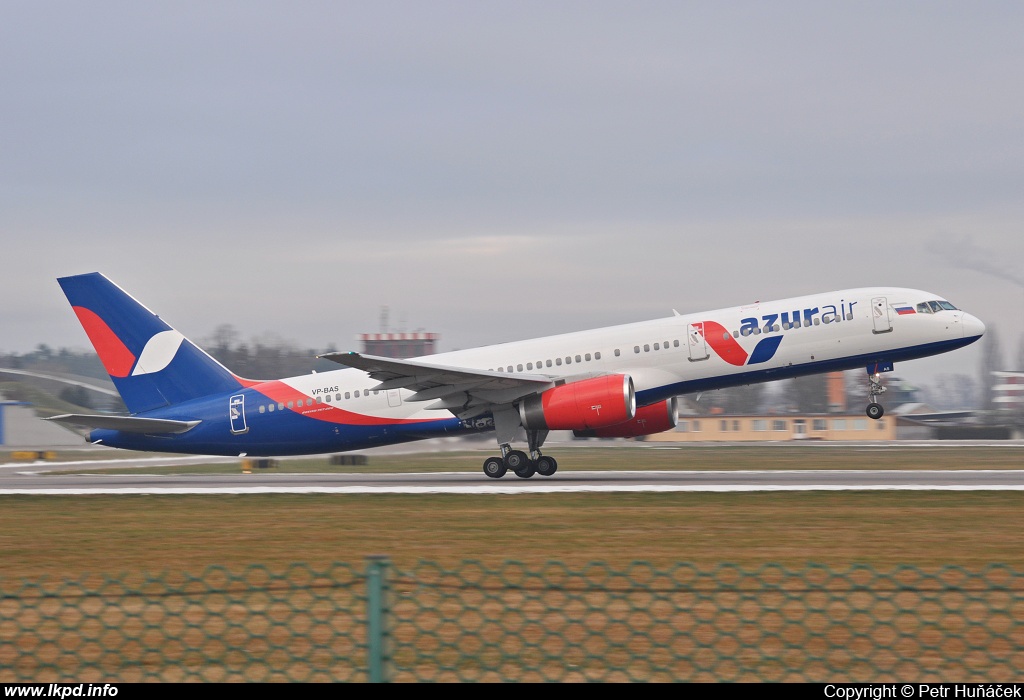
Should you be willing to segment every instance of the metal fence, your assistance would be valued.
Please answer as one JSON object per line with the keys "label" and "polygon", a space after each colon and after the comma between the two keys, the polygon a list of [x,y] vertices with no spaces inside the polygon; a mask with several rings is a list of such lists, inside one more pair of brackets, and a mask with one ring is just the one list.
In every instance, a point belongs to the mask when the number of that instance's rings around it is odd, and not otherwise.
{"label": "metal fence", "polygon": [[1011,682],[1024,666],[1024,576],[1006,567],[878,570],[860,566],[840,570],[812,565],[803,569],[675,566],[663,570],[639,562],[619,571],[597,563],[575,569],[554,562],[535,568],[512,562],[493,567],[467,561],[451,569],[424,562],[406,570],[392,567],[385,558],[371,558],[358,567],[340,563],[324,571],[298,565],[276,573],[258,566],[235,572],[213,567],[200,576],[132,576],[74,581],[0,582],[0,682],[287,681],[409,682],[614,681]]}

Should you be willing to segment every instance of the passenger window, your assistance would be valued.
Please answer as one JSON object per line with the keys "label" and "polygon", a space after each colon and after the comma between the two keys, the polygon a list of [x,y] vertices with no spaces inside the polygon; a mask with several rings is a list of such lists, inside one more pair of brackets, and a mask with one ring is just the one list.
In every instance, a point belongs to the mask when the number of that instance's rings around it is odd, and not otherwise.
{"label": "passenger window", "polygon": [[279,402],[277,405],[278,410],[284,410],[285,406],[283,402]]}
{"label": "passenger window", "polygon": [[562,364],[562,360],[561,358],[557,358],[555,359],[555,363],[557,366],[561,366]]}
{"label": "passenger window", "polygon": [[581,361],[581,357],[580,355],[576,355],[575,357],[575,361],[576,363],[580,363]]}
{"label": "passenger window", "polygon": [[358,390],[357,389],[354,393],[354,398],[360,398],[360,391]]}
{"label": "passenger window", "polygon": [[513,368],[510,364],[508,367],[507,365],[507,370],[509,373],[513,372]]}
{"label": "passenger window", "polygon": [[595,360],[600,360],[601,358],[601,353],[599,352],[595,352],[594,356]]}
{"label": "passenger window", "polygon": [[552,360],[548,359],[547,361],[546,359],[545,366],[547,367],[551,367],[552,365]]}
{"label": "passenger window", "polygon": [[619,349],[615,349],[613,354],[614,354],[615,357],[619,357],[621,354]]}
{"label": "passenger window", "polygon": [[585,356],[584,355],[586,361],[591,361],[591,355],[590,353],[586,353]]}
{"label": "passenger window", "polygon": [[345,392],[344,397],[346,399],[350,399],[351,397],[350,392]]}
{"label": "passenger window", "polygon": [[680,341],[677,339],[673,341],[673,346],[678,348],[680,345]]}
{"label": "passenger window", "polygon": [[570,364],[572,363],[572,359],[571,356],[567,356],[565,359],[565,364],[569,365]]}
{"label": "passenger window", "polygon": [[522,372],[523,370],[523,366],[522,364],[518,364],[517,366],[517,370],[518,372]]}
{"label": "passenger window", "polygon": [[639,352],[640,354],[640,346],[638,345],[636,346],[634,346],[634,352],[638,354]]}
{"label": "passenger window", "polygon": [[262,414],[265,412],[266,408],[264,405],[260,405],[258,411]]}
{"label": "passenger window", "polygon": [[294,402],[290,401],[287,404],[288,409],[293,409],[294,407]]}
{"label": "passenger window", "polygon": [[268,407],[268,411],[272,413],[275,409],[275,404],[270,404]]}
{"label": "passenger window", "polygon": [[660,350],[660,344],[661,343],[655,342],[653,348],[655,351]]}
{"label": "passenger window", "polygon": [[739,331],[734,331],[733,334],[734,338],[738,338],[740,334]]}
{"label": "passenger window", "polygon": [[527,370],[532,370],[533,368],[533,364],[532,362],[528,362],[526,366]]}

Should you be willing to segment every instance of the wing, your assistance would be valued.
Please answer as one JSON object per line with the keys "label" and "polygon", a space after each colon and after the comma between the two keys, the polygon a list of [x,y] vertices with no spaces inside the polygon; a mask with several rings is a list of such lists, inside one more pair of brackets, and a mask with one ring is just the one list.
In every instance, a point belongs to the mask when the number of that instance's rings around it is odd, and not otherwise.
{"label": "wing", "polygon": [[352,352],[338,352],[317,356],[347,366],[362,370],[380,383],[370,390],[389,390],[402,388],[415,393],[402,399],[407,402],[436,401],[426,409],[449,410],[460,418],[469,418],[483,413],[498,405],[509,404],[525,396],[543,391],[555,385],[554,379],[544,375],[510,373],[436,365],[421,361],[386,358]]}
{"label": "wing", "polygon": [[48,420],[99,429],[108,429],[131,433],[156,434],[180,434],[192,429],[201,422],[200,420],[186,421],[123,416],[76,414],[64,414],[46,418]]}

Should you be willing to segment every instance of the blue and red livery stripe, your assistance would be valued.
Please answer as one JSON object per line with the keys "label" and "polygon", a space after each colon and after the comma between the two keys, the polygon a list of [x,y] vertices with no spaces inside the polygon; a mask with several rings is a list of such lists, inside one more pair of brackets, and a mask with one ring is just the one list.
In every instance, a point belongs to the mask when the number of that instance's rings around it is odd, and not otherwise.
{"label": "blue and red livery stripe", "polygon": [[706,321],[697,326],[707,342],[722,359],[735,366],[751,365],[767,362],[773,358],[782,340],[782,336],[778,335],[761,339],[749,355],[722,325],[713,321]]}

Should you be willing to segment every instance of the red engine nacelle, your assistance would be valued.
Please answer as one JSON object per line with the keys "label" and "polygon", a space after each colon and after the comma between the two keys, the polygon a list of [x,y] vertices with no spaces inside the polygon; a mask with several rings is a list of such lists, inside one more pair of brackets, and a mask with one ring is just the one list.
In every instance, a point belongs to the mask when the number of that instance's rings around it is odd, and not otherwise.
{"label": "red engine nacelle", "polygon": [[635,437],[663,432],[675,428],[678,422],[677,405],[677,398],[673,398],[637,409],[635,417],[628,421],[608,427],[574,431],[575,437],[597,437],[602,438],[625,437]]}
{"label": "red engine nacelle", "polygon": [[552,388],[539,395],[529,397],[520,403],[519,408],[522,425],[529,430],[585,430],[607,427],[628,421],[636,415],[635,391],[631,377],[627,375],[609,375],[566,384]]}

